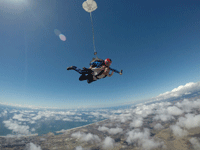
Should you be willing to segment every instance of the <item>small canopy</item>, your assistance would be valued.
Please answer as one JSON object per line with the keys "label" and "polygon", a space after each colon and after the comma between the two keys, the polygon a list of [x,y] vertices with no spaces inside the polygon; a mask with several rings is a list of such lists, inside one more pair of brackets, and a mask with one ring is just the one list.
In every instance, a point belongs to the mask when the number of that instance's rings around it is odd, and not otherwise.
{"label": "small canopy", "polygon": [[84,10],[90,13],[95,10],[97,9],[97,5],[95,1],[93,0],[88,0],[84,2],[83,2],[82,6]]}

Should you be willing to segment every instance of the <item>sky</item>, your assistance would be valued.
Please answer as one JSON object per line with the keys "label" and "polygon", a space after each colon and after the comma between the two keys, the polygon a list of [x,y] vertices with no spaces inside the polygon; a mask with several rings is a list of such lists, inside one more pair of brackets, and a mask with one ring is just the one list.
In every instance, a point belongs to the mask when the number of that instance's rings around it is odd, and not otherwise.
{"label": "sky", "polygon": [[[129,102],[135,102],[140,101],[157,96],[180,86],[191,82],[196,83],[200,81],[200,50],[200,31],[199,26],[200,2],[195,0],[185,1],[160,1],[150,0],[134,1],[130,0],[126,1],[115,0],[96,0],[98,8],[92,13],[94,29],[95,43],[98,57],[103,59],[112,58],[112,63],[111,67],[118,70],[123,70],[123,75],[114,73],[114,75],[89,84],[85,81],[78,81],[80,74],[74,71],[67,71],[66,68],[73,65],[79,68],[85,67],[89,67],[89,63],[94,56],[93,53],[92,28],[90,18],[90,14],[81,7],[84,0],[74,0],[68,1],[62,0],[56,1],[22,0],[18,1],[10,0],[1,0],[0,3],[0,32],[1,49],[0,52],[0,102],[9,104],[30,105],[44,107],[70,108],[79,107],[120,105]],[[54,33],[55,29],[59,30],[67,39],[63,41]]]}

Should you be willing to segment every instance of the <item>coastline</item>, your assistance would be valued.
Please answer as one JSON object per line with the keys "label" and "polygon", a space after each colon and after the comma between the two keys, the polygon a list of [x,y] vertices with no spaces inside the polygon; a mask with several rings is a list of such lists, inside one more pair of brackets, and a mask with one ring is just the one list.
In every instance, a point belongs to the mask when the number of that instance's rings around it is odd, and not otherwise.
{"label": "coastline", "polygon": [[68,131],[73,130],[84,127],[94,124],[105,121],[105,120],[109,120],[107,119],[97,122],[89,124],[82,126],[77,127],[65,130],[57,131],[55,132],[58,133],[64,133]]}
{"label": "coastline", "polygon": [[10,135],[4,136],[0,136],[0,138],[9,138],[22,137],[29,137],[38,136],[38,133],[34,134],[26,135]]}
{"label": "coastline", "polygon": [[[86,127],[90,125],[95,124],[102,122],[106,120],[107,120],[109,119],[105,119],[103,120],[98,122],[92,123],[85,125],[73,128],[64,130],[56,131],[52,131],[57,134],[62,134],[69,131],[75,130],[81,128]],[[30,137],[39,136],[39,134],[37,133],[33,134],[27,135],[13,135],[9,134],[5,136],[0,136],[0,138],[15,138],[26,137]],[[45,135],[49,134],[47,133],[45,134],[43,135]],[[51,133],[50,131],[49,133]]]}

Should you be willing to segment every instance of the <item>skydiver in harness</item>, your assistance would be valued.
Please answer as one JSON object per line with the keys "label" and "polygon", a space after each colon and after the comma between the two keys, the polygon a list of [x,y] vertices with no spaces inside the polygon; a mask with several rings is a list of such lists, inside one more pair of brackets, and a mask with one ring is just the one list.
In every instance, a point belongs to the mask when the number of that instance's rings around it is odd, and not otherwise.
{"label": "skydiver in harness", "polygon": [[99,79],[103,78],[107,77],[105,76],[111,77],[116,70],[112,69],[113,70],[111,74],[109,74],[111,68],[110,67],[111,63],[112,63],[111,59],[108,58],[103,61],[102,59],[98,59],[93,61],[91,61],[90,66],[89,68],[82,67],[84,68],[82,70],[77,68],[76,66],[72,66],[67,68],[67,70],[74,70],[81,74],[81,76],[79,78],[80,81],[87,80],[88,83],[90,83]]}
{"label": "skydiver in harness", "polygon": [[[107,76],[111,77],[112,76],[114,72],[119,73],[121,76],[122,74],[122,69],[120,72],[114,69],[110,68],[110,66],[112,62],[110,58],[105,59],[105,61],[97,57],[93,59],[90,64],[90,67],[88,68],[83,67],[83,70],[79,69],[75,66],[68,67],[67,70],[74,70],[81,74],[81,76],[79,78],[80,81],[87,80],[88,83],[90,83],[99,79],[104,78]],[[95,1],[93,0],[85,0],[87,1],[83,2],[82,6],[85,11],[90,13],[91,22],[92,26],[93,38],[94,51],[94,55],[98,54],[97,53],[95,49],[94,38],[94,33],[92,17],[91,12],[92,12],[97,9],[97,5]],[[111,69],[112,71],[112,73],[110,75],[109,73]]]}

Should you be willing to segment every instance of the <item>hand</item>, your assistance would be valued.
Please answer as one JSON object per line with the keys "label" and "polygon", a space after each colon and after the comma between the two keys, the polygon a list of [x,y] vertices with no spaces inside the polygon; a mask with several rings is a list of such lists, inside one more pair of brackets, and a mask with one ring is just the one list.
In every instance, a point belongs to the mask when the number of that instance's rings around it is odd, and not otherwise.
{"label": "hand", "polygon": [[104,69],[107,67],[105,66],[100,67],[103,69]]}
{"label": "hand", "polygon": [[111,77],[113,75],[114,71],[113,70],[109,76]]}

